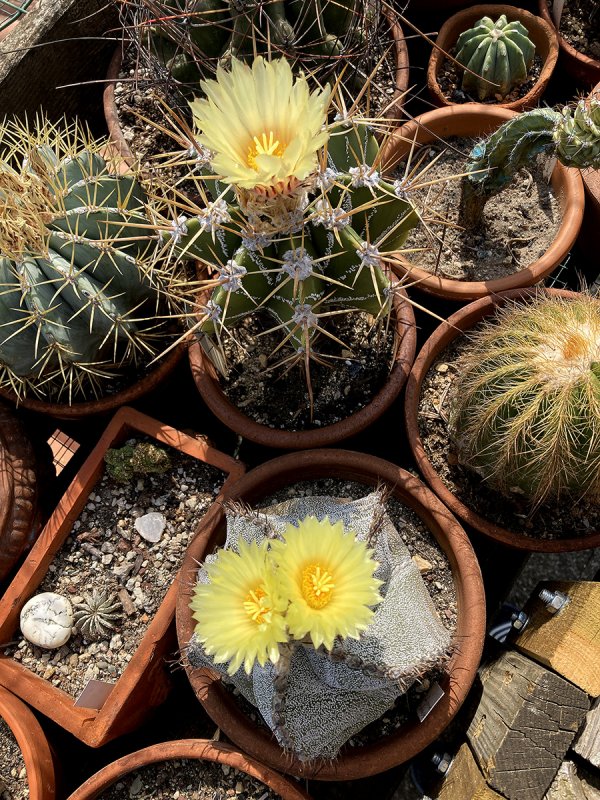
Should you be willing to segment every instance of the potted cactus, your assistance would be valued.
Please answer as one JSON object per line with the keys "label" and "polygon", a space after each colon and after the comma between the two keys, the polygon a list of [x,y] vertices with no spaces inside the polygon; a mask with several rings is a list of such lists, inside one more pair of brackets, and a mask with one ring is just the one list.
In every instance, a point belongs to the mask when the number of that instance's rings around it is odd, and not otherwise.
{"label": "potted cactus", "polygon": [[108,410],[149,390],[173,367],[181,353],[176,351],[153,372],[140,379],[140,373],[178,330],[170,316],[169,267],[163,263],[154,213],[150,210],[146,194],[134,174],[119,174],[119,168],[105,151],[105,142],[95,141],[79,122],[67,127],[42,121],[34,127],[7,120],[0,129],[2,200],[3,206],[0,224],[0,280],[4,288],[0,297],[0,393],[26,407],[68,417]]}
{"label": "potted cactus", "polygon": [[[464,162],[458,161],[458,168],[464,174],[459,184],[446,171],[436,182],[446,182],[446,191],[455,192],[450,202],[441,191],[429,222],[455,222],[456,227],[439,235],[421,234],[424,245],[430,247],[430,266],[426,269],[419,266],[417,258],[410,261],[400,254],[394,265],[401,275],[411,277],[420,289],[451,299],[462,300],[481,297],[495,292],[532,285],[547,275],[560,263],[575,241],[582,221],[584,196],[580,172],[566,167],[584,167],[594,165],[600,155],[600,138],[597,125],[598,104],[579,101],[573,109],[566,107],[560,110],[539,109],[516,115],[505,109],[470,104],[430,112],[394,132],[382,159],[389,168],[412,156],[414,146],[405,141],[426,144],[438,138],[488,136],[473,147]],[[552,195],[539,202],[530,192],[530,207],[520,215],[528,220],[536,211],[540,216],[535,231],[546,231],[552,224],[556,231],[546,236],[550,243],[545,251],[525,225],[521,234],[504,232],[507,237],[520,235],[533,244],[534,261],[521,263],[509,246],[499,239],[502,215],[500,203],[491,214],[484,215],[487,201],[512,184],[517,171],[527,165],[531,170],[535,157],[541,154],[552,164],[558,158],[551,175]],[[494,267],[484,278],[480,278],[486,251],[505,248],[491,260]],[[444,261],[456,262],[456,253],[460,254],[462,274],[446,269]],[[537,188],[542,192],[549,181],[544,177],[542,165],[538,164]],[[401,177],[397,184],[398,189],[407,189],[407,178]],[[519,209],[527,196],[526,183],[517,205]],[[430,207],[424,206],[420,213],[427,215]]]}
{"label": "potted cactus", "polygon": [[[600,475],[597,436],[600,383],[597,374],[600,333],[598,326],[600,302],[591,296],[549,289],[505,293],[469,304],[439,326],[418,356],[407,387],[405,414],[410,444],[420,468],[432,488],[450,508],[473,527],[506,544],[526,550],[561,551],[592,548],[600,543],[598,493]],[[432,449],[434,430],[445,438],[444,455]],[[425,415],[434,408],[439,408],[428,420]]]}
{"label": "potted cactus", "polygon": [[[285,59],[267,63],[259,56],[251,67],[234,60],[231,72],[219,68],[217,80],[202,84],[207,97],[191,103],[197,131],[190,146],[179,158],[189,169],[185,180],[195,183],[201,202],[182,200],[177,221],[165,238],[165,246],[182,259],[197,259],[206,271],[199,281],[190,280],[182,287],[191,306],[189,328],[201,338],[189,349],[194,377],[200,392],[213,412],[236,431],[256,442],[281,447],[308,447],[337,440],[361,429],[373,418],[366,406],[339,423],[317,431],[312,421],[322,400],[312,372],[318,364],[334,367],[358,356],[333,324],[342,318],[363,319],[374,330],[390,327],[395,339],[390,375],[370,406],[380,414],[399,392],[414,343],[414,323],[410,306],[385,264],[387,256],[397,251],[418,219],[409,201],[397,196],[379,172],[380,149],[369,125],[347,119],[327,129],[326,122],[331,93],[326,89],[310,92],[304,78],[295,79]],[[270,418],[281,394],[274,382],[262,399],[260,414],[246,424],[250,412],[238,413],[216,384],[217,369],[223,383],[230,375],[227,346],[247,319],[263,321],[255,342],[262,343],[264,334],[273,334],[275,342],[257,350],[267,369],[282,379],[292,367],[303,371],[306,387],[295,402],[305,412],[305,430]],[[324,347],[330,341],[338,346],[333,352]]]}
{"label": "potted cactus", "polygon": [[[439,31],[429,62],[427,76],[428,86],[434,102],[440,106],[466,102],[491,102],[516,111],[526,110],[537,105],[550,79],[558,57],[558,41],[555,31],[543,19],[517,7],[498,5],[478,5],[457,13],[448,19]],[[449,73],[448,82],[454,81],[456,89],[441,89],[440,78],[445,69]],[[541,63],[538,77],[534,79],[530,77],[535,58]],[[446,54],[451,54],[455,60],[448,59]]]}

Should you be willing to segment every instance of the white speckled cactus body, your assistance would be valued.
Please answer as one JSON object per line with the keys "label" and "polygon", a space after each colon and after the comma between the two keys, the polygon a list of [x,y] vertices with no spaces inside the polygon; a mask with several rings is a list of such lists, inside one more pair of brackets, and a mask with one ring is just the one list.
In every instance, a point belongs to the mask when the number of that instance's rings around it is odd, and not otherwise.
{"label": "white speckled cactus body", "polygon": [[504,14],[495,21],[488,17],[482,17],[472,28],[465,31],[459,36],[456,46],[456,59],[465,69],[462,80],[462,87],[465,91],[474,92],[480,101],[493,97],[503,98],[526,80],[535,55],[535,46],[528,36],[528,32],[524,25],[518,21],[509,22]]}

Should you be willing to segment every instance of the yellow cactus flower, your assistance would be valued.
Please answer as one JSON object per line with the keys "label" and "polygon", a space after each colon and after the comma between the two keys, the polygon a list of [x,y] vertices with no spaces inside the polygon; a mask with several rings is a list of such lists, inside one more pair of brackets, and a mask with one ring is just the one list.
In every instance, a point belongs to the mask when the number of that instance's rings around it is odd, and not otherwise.
{"label": "yellow cactus flower", "polygon": [[336,636],[356,638],[368,627],[374,612],[370,607],[382,600],[378,590],[381,582],[373,576],[377,565],[365,543],[357,540],[352,531],[344,533],[343,522],[331,523],[327,517],[321,521],[311,516],[300,521],[297,527],[289,525],[283,535],[283,541],[272,541],[272,551],[277,562],[281,591],[289,601],[286,617],[289,633],[298,640],[309,634],[315,649],[322,644],[328,649],[332,649]]}
{"label": "yellow cactus flower", "polygon": [[251,67],[233,58],[230,72],[218,66],[216,80],[201,81],[201,85],[207,99],[196,99],[190,104],[201,143],[214,154],[210,160],[212,168],[224,181],[240,189],[252,190],[267,197],[293,192],[318,166],[317,150],[325,144],[329,135],[325,127],[330,92],[328,87],[311,92],[304,77],[294,78],[289,64],[284,58],[268,62],[257,56]]}
{"label": "yellow cactus flower", "polygon": [[228,672],[231,676],[243,665],[246,673],[250,673],[256,660],[263,667],[268,659],[275,664],[279,658],[279,644],[288,640],[285,619],[282,614],[287,604],[278,593],[272,566],[269,559],[267,542],[247,544],[240,540],[239,553],[229,550],[220,550],[215,561],[205,567],[210,582],[197,584],[190,607],[197,622],[195,632],[207,655],[212,656],[215,663],[229,662]]}

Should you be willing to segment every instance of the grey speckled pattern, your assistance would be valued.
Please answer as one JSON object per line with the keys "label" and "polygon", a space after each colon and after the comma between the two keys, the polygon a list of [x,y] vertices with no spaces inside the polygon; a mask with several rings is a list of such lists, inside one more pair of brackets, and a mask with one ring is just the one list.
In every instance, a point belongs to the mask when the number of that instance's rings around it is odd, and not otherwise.
{"label": "grey speckled pattern", "polygon": [[[244,697],[256,706],[282,746],[291,748],[300,759],[334,758],[347,740],[390,708],[400,694],[407,690],[417,677],[444,663],[451,648],[451,636],[439,619],[421,576],[398,532],[384,512],[381,493],[374,492],[356,501],[317,496],[292,499],[258,513],[242,509],[228,510],[226,548],[236,549],[240,537],[247,541],[259,541],[276,536],[290,524],[310,515],[335,521],[341,520],[347,529],[352,529],[358,539],[369,541],[379,565],[375,576],[384,582],[380,590],[384,598],[376,610],[372,623],[360,639],[336,643],[332,653],[299,643],[292,647],[288,658],[282,658],[278,665],[255,666],[250,677],[241,668],[231,680]],[[187,653],[193,666],[210,666],[226,676],[226,665],[214,665],[193,637]],[[205,583],[206,575],[202,567],[197,578]]]}

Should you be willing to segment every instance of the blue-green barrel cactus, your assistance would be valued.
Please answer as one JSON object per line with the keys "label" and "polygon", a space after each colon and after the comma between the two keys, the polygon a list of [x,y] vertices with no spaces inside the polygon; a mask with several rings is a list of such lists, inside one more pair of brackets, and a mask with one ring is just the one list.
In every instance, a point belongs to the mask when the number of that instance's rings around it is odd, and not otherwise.
{"label": "blue-green barrel cactus", "polygon": [[489,17],[484,17],[459,36],[456,46],[456,59],[465,69],[462,80],[462,88],[466,91],[475,93],[480,101],[498,96],[503,99],[515,88],[525,82],[535,56],[535,45],[529,38],[527,28],[518,21],[508,22],[505,15],[501,15],[495,22]]}

